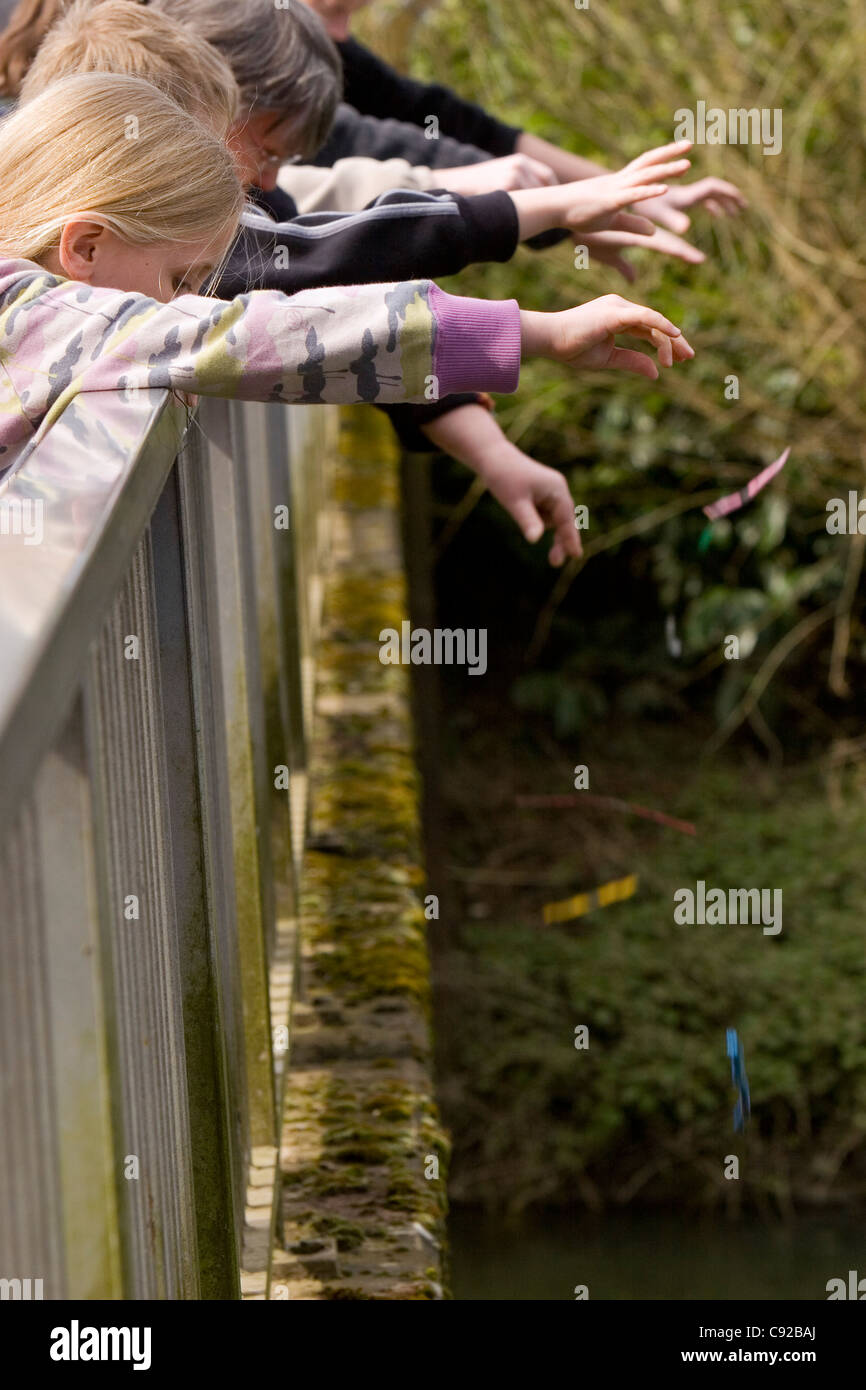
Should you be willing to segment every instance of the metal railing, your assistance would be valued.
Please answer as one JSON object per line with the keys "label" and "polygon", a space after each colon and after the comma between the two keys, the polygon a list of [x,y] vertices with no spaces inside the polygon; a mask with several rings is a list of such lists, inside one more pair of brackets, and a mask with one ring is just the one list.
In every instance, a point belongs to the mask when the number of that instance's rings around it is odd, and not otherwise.
{"label": "metal railing", "polygon": [[307,739],[335,419],[332,410],[204,401],[185,432],[186,410],[163,391],[78,396],[0,492],[0,1292],[3,1297],[189,1299],[265,1295],[277,1196],[280,1093],[288,1033],[297,885],[305,816]]}

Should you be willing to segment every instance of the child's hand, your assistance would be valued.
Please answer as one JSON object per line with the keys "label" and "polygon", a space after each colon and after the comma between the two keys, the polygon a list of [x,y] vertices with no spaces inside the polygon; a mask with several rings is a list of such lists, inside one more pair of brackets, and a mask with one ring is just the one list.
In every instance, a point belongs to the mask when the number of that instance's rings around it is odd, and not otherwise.
{"label": "child's hand", "polygon": [[702,264],[706,258],[705,254],[680,236],[656,226],[651,236],[618,230],[574,233],[573,239],[575,246],[584,246],[589,250],[590,260],[613,267],[629,283],[634,283],[637,273],[624,254],[630,246],[651,250],[676,258],[693,265]]}
{"label": "child's hand", "polygon": [[515,192],[511,195],[518,214],[519,235],[522,240],[556,227],[590,232],[612,229],[651,236],[654,230],[650,220],[622,211],[631,204],[660,197],[669,191],[663,179],[678,177],[690,167],[690,161],[682,156],[691,146],[689,141],[680,141],[644,153],[618,172],[584,179],[550,189],[532,189]]}
{"label": "child's hand", "polygon": [[[561,565],[567,556],[578,556],[582,553],[579,534],[574,525],[574,505],[565,479],[558,471],[540,464],[526,455],[507,439],[491,412],[480,404],[468,403],[456,407],[423,425],[422,430],[438,447],[471,468],[517,524],[528,541],[537,543],[547,526],[556,532],[549,557],[551,564]],[[556,315],[540,315],[550,319]]]}
{"label": "child's hand", "polygon": [[615,343],[616,333],[627,333],[650,341],[657,349],[660,366],[671,366],[674,361],[684,361],[694,356],[693,350],[675,325],[659,313],[615,295],[608,295],[572,309],[550,314],[521,310],[522,356],[541,355],[574,367],[624,370],[653,379],[658,377],[657,365],[647,354],[631,349],[618,348]]}
{"label": "child's hand", "polygon": [[656,222],[670,231],[679,234],[685,233],[690,227],[690,219],[683,210],[702,204],[714,217],[735,215],[748,206],[746,198],[734,184],[716,177],[707,177],[693,183],[670,189],[664,194],[646,204],[643,211]]}
{"label": "child's hand", "polygon": [[576,557],[582,554],[580,536],[574,524],[574,504],[565,478],[556,470],[541,464],[524,454],[513,445],[507,444],[496,461],[478,469],[478,473],[491,493],[518,525],[527,541],[534,543],[540,540],[546,528],[554,530],[555,536],[549,555],[550,565],[560,566],[568,556]]}
{"label": "child's hand", "polygon": [[690,160],[682,156],[692,146],[690,141],[680,141],[645,152],[616,173],[603,175],[560,187],[558,193],[563,200],[564,218],[561,225],[575,230],[600,231],[615,228],[625,231],[652,233],[653,228],[647,219],[626,214],[621,210],[633,203],[663,196],[669,191],[664,181],[682,175],[692,166]]}
{"label": "child's hand", "polygon": [[479,195],[500,190],[508,192],[557,185],[556,174],[545,164],[525,154],[515,154],[448,169],[435,170],[437,186],[467,196]]}

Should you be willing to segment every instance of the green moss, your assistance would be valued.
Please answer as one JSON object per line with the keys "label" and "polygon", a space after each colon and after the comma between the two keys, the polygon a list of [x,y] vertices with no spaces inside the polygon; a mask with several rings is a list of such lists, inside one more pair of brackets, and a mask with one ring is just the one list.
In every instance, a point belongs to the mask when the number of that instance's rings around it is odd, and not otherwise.
{"label": "green moss", "polygon": [[322,1288],[322,1298],[330,1301],[363,1300],[369,1300],[372,1296],[359,1288],[336,1285],[327,1285]]}
{"label": "green moss", "polygon": [[327,598],[328,619],[326,636],[330,646],[325,650],[332,650],[336,642],[376,642],[376,660],[370,671],[378,678],[398,668],[384,666],[378,660],[379,631],[386,626],[399,628],[406,615],[406,595],[405,580],[401,571],[380,571],[373,574],[359,573],[353,570],[333,577],[328,587]]}
{"label": "green moss", "polygon": [[341,1172],[329,1171],[318,1171],[313,1178],[313,1187],[318,1196],[323,1197],[355,1192],[366,1192],[369,1187],[369,1180],[363,1168],[359,1165],[354,1165]]}
{"label": "green moss", "polygon": [[390,1155],[389,1149],[383,1145],[355,1143],[347,1145],[335,1151],[333,1155],[336,1161],[366,1165],[376,1165],[386,1162]]}
{"label": "green moss", "polygon": [[430,999],[429,961],[426,942],[426,925],[419,901],[409,885],[388,883],[381,862],[372,858],[360,861],[341,856],[310,852],[303,900],[306,934],[311,943],[327,944],[328,951],[315,954],[316,983],[352,1003],[383,996],[404,995],[429,1011]]}
{"label": "green moss", "polygon": [[[429,1067],[430,964],[427,951],[427,928],[419,898],[424,881],[419,815],[419,779],[413,758],[407,672],[378,662],[378,638],[382,627],[398,627],[407,614],[403,571],[358,572],[350,566],[327,581],[317,679],[319,693],[349,692],[375,697],[363,710],[320,718],[311,755],[312,848],[306,851],[301,899],[301,926],[308,998],[321,991],[336,1010],[380,999],[400,999],[406,1005],[382,1020],[386,1028],[371,1027],[367,1010],[348,1015],[344,1048],[353,1065],[340,1076],[340,1061],[289,1103],[290,1121],[317,1132],[320,1156],[286,1180],[287,1203],[312,1236],[332,1236],[340,1250],[359,1249],[366,1239],[386,1241],[396,1263],[368,1272],[375,1291],[366,1292],[353,1269],[352,1282],[327,1284],[320,1295],[327,1299],[429,1298],[429,1280],[418,1280],[414,1250],[401,1283],[400,1266],[407,1259],[403,1214],[441,1232],[445,1184],[422,1181],[424,1154],[446,1152],[436,1146],[438,1120],[426,1082],[386,1074],[411,1059]],[[337,498],[350,506],[393,506],[397,471],[354,435],[346,447],[378,462],[355,479],[356,458],[345,457],[338,470]],[[366,1056],[382,1047],[382,1037],[392,1037],[400,1058]],[[388,701],[384,714],[375,712],[380,696]],[[381,1069],[371,1085],[367,1072]]]}
{"label": "green moss", "polygon": [[313,1224],[314,1228],[318,1233],[333,1238],[339,1251],[347,1251],[358,1248],[372,1232],[366,1230],[364,1226],[337,1216],[327,1215],[321,1215],[314,1220]]}

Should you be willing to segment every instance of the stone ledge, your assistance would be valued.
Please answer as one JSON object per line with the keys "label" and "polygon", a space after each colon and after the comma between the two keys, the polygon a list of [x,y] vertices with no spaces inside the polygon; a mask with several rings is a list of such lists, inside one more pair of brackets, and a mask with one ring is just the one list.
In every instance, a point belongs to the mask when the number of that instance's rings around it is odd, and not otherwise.
{"label": "stone ledge", "polygon": [[385,421],[366,409],[345,423],[336,479],[335,560],[325,587],[310,773],[311,825],[304,865],[301,925],[301,987],[294,1009],[280,1158],[283,1189],[278,1246],[273,1255],[270,1297],[309,1300],[421,1300],[443,1298],[447,1147],[433,1096],[430,1024],[430,969],[421,896],[424,878],[419,818],[419,782],[414,760],[408,670],[379,663],[378,633],[407,617],[405,579],[399,557],[398,458]]}

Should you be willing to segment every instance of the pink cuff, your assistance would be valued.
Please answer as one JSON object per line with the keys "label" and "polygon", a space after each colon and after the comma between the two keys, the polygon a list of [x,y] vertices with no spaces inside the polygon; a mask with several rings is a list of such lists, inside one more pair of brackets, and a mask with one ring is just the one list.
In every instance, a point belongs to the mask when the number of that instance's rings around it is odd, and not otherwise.
{"label": "pink cuff", "polygon": [[487,391],[499,393],[510,393],[516,390],[519,380],[521,345],[520,310],[516,300],[494,301],[451,295],[432,282],[428,301],[437,323],[433,367],[438,383],[439,398],[455,392]]}

